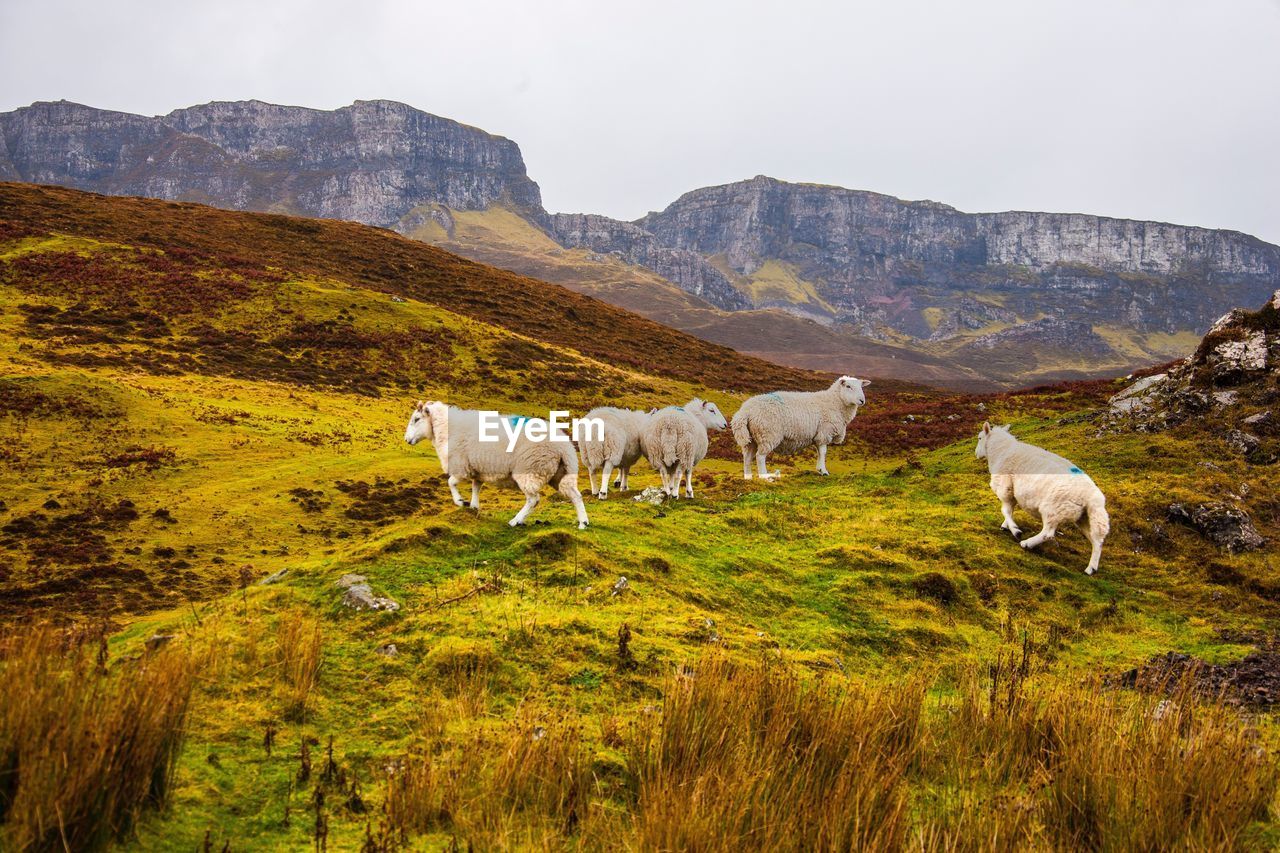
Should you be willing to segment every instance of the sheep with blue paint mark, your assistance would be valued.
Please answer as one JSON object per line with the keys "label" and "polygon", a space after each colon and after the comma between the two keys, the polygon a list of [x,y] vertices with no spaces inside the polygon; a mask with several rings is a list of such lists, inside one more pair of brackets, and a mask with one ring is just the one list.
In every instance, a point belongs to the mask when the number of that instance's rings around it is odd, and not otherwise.
{"label": "sheep with blue paint mark", "polygon": [[[404,438],[411,446],[425,439],[433,444],[445,474],[454,503],[463,507],[463,499],[457,487],[459,482],[469,480],[471,484],[471,509],[478,509],[481,483],[512,484],[524,494],[527,502],[508,523],[512,526],[522,525],[539,502],[542,489],[549,484],[573,503],[580,530],[589,524],[582,497],[577,487],[578,459],[572,443],[565,437],[561,440],[534,440],[524,428],[530,419],[516,416],[508,419],[512,427],[510,440],[481,441],[481,412],[453,407],[439,401],[418,402],[407,426]],[[550,433],[549,428],[541,431],[545,435]]]}
{"label": "sheep with blue paint mark", "polygon": [[1043,526],[1039,533],[1021,541],[1019,545],[1028,550],[1054,538],[1060,525],[1078,522],[1085,514],[1088,518],[1087,536],[1092,546],[1091,556],[1085,572],[1091,575],[1098,569],[1103,543],[1110,530],[1105,496],[1084,471],[1063,457],[1015,438],[1008,426],[996,427],[984,422],[976,449],[977,458],[986,459],[991,477],[990,485],[1000,501],[1004,520],[1001,526],[1016,538],[1022,533],[1013,519],[1014,504],[1039,516]]}
{"label": "sheep with blue paint mark", "polygon": [[815,392],[798,392],[778,391],[754,396],[744,402],[732,419],[733,435],[743,454],[744,478],[750,480],[753,476],[752,465],[757,464],[760,479],[775,480],[779,473],[767,471],[767,456],[776,452],[786,454],[816,446],[818,451],[817,472],[825,476],[829,474],[826,464],[827,446],[845,441],[847,427],[865,401],[864,388],[871,383],[851,376],[842,376],[827,389]]}
{"label": "sheep with blue paint mark", "polygon": [[728,423],[715,404],[696,397],[682,407],[667,407],[652,416],[642,436],[641,443],[645,456],[662,478],[663,491],[672,498],[679,498],[682,480],[687,483],[687,497],[693,498],[693,470],[705,458],[709,446],[708,429],[724,430]]}

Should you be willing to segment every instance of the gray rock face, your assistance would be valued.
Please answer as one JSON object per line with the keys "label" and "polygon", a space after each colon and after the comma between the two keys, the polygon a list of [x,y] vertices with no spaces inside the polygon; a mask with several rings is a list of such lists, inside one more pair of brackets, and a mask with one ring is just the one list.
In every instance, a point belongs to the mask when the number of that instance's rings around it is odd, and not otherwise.
{"label": "gray rock face", "polygon": [[550,217],[551,234],[563,245],[576,248],[585,248],[603,254],[613,254],[627,262],[645,267],[663,277],[680,284],[682,288],[720,307],[731,310],[751,308],[750,301],[733,286],[732,282],[703,256],[693,251],[661,246],[654,235],[633,224],[593,214],[555,214]]}
{"label": "gray rock face", "polygon": [[224,207],[345,219],[386,226],[420,204],[437,203],[459,210],[481,209],[502,201],[541,221],[545,218],[537,185],[528,178],[518,146],[509,140],[390,101],[360,101],[332,112],[246,101],[210,103],[151,118],[61,102],[36,104],[0,115],[0,178],[58,184],[99,192],[196,201]]}
{"label": "gray rock face", "polygon": [[841,313],[837,319],[865,327],[880,323],[923,337],[922,308],[955,303],[963,293],[995,294],[1003,307],[1027,318],[1044,312],[1080,322],[1117,324],[1154,332],[1204,328],[1228,306],[1261,302],[1280,285],[1280,248],[1240,233],[1083,215],[1016,212],[971,215],[932,201],[909,202],[874,193],[810,184],[791,184],[761,176],[748,181],[690,191],[663,211],[649,214],[635,223],[654,235],[661,245],[724,258],[731,269],[748,276],[771,258],[791,264],[805,280],[819,283],[821,295]]}

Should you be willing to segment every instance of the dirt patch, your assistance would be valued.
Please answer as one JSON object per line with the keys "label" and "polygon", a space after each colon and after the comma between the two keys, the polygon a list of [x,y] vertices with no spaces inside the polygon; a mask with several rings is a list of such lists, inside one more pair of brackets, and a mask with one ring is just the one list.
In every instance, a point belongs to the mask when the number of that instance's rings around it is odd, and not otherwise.
{"label": "dirt patch", "polygon": [[1186,679],[1191,679],[1197,691],[1209,697],[1222,696],[1228,703],[1269,708],[1280,703],[1280,638],[1270,637],[1259,642],[1256,650],[1239,660],[1224,664],[1210,664],[1193,656],[1176,652],[1169,652],[1152,658],[1140,667],[1130,670],[1119,677],[1118,682],[1121,686],[1152,691],[1172,692]]}
{"label": "dirt patch", "polygon": [[345,516],[353,520],[368,521],[381,526],[414,514],[424,507],[438,503],[433,496],[433,490],[438,490],[438,484],[425,480],[411,485],[405,480],[394,482],[380,478],[372,484],[364,481],[337,481],[334,488],[351,499],[351,503],[344,511]]}

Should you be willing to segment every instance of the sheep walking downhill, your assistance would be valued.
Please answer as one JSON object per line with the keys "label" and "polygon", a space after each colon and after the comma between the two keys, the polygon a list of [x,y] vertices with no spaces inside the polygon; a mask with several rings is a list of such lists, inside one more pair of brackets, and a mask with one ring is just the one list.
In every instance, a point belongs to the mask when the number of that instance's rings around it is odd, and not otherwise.
{"label": "sheep walking downhill", "polygon": [[571,501],[575,509],[579,529],[587,528],[589,522],[582,497],[577,487],[578,459],[572,443],[566,440],[533,441],[522,432],[509,452],[503,442],[483,442],[479,440],[480,412],[448,406],[444,402],[417,403],[406,429],[404,440],[413,445],[424,439],[431,441],[437,453],[455,504],[465,505],[456,484],[466,479],[471,482],[471,509],[478,509],[481,484],[487,482],[515,485],[525,495],[526,503],[508,523],[512,526],[522,525],[539,502],[542,488],[550,485]]}
{"label": "sheep walking downhill", "polygon": [[1014,504],[1041,517],[1042,525],[1040,533],[1019,542],[1024,549],[1032,549],[1053,538],[1061,524],[1078,522],[1087,512],[1088,519],[1087,534],[1093,550],[1085,573],[1091,575],[1098,569],[1103,543],[1110,529],[1105,496],[1084,471],[1063,457],[1014,438],[1008,426],[996,427],[984,422],[977,444],[976,457],[987,461],[991,476],[990,485],[1000,501],[1004,520],[1000,526],[1016,538],[1022,534],[1013,517]]}
{"label": "sheep walking downhill", "polygon": [[735,439],[743,454],[744,479],[753,478],[752,465],[757,463],[760,479],[775,480],[779,474],[767,470],[767,456],[772,453],[788,454],[813,446],[818,448],[817,471],[824,476],[829,474],[826,465],[827,446],[844,442],[848,425],[865,401],[864,388],[871,383],[851,376],[843,376],[825,390],[816,392],[773,392],[757,395],[744,402],[732,419],[732,428]]}

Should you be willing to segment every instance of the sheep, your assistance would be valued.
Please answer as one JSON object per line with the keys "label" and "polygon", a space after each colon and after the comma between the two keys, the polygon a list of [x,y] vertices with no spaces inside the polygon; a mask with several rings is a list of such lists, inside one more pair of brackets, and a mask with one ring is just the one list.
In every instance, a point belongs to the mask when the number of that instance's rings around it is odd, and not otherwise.
{"label": "sheep", "polygon": [[[619,489],[625,491],[628,487],[629,470],[642,455],[640,438],[652,415],[652,411],[648,412],[610,407],[598,407],[587,413],[586,419],[598,418],[604,425],[603,439],[589,436],[579,442],[583,462],[587,470],[591,493],[602,500],[607,499],[611,474],[615,469],[619,475]],[[599,489],[596,488],[595,471],[602,469]]]}
{"label": "sheep", "polygon": [[1105,496],[1087,474],[1066,459],[1036,446],[1020,441],[1012,435],[1008,426],[994,427],[988,422],[983,425],[976,448],[976,458],[987,460],[991,476],[990,485],[1000,501],[1004,520],[1001,526],[1016,538],[1022,534],[1013,517],[1014,504],[1039,516],[1043,526],[1039,533],[1021,541],[1020,546],[1029,550],[1054,537],[1060,524],[1077,522],[1087,511],[1088,519],[1087,536],[1093,548],[1085,573],[1091,575],[1098,569],[1103,543],[1110,530]]}
{"label": "sheep", "polygon": [[708,445],[708,429],[726,429],[726,420],[715,404],[695,397],[683,407],[668,407],[652,416],[642,436],[641,443],[645,456],[662,477],[663,491],[678,500],[682,478],[687,480],[687,497],[694,498],[692,480],[694,467],[706,456]]}
{"label": "sheep", "polygon": [[752,464],[757,463],[760,479],[775,480],[780,474],[766,470],[766,456],[771,453],[793,453],[814,445],[818,447],[817,472],[825,476],[829,474],[826,465],[827,445],[844,443],[848,423],[856,416],[859,407],[865,404],[865,388],[871,382],[843,375],[826,390],[814,392],[771,392],[751,397],[743,403],[732,419],[733,435],[743,454],[744,479],[753,479]]}
{"label": "sheep", "polygon": [[582,497],[577,487],[578,461],[572,443],[566,440],[533,441],[521,430],[512,451],[507,450],[505,440],[491,443],[479,441],[479,412],[450,406],[441,401],[418,402],[406,427],[405,441],[413,446],[423,439],[431,441],[437,453],[455,504],[463,507],[463,500],[456,485],[463,480],[471,481],[471,509],[479,509],[480,484],[487,482],[514,484],[525,495],[526,503],[509,522],[510,526],[521,526],[539,501],[542,488],[547,485],[557,488],[575,507],[579,529],[585,529],[589,523]]}

